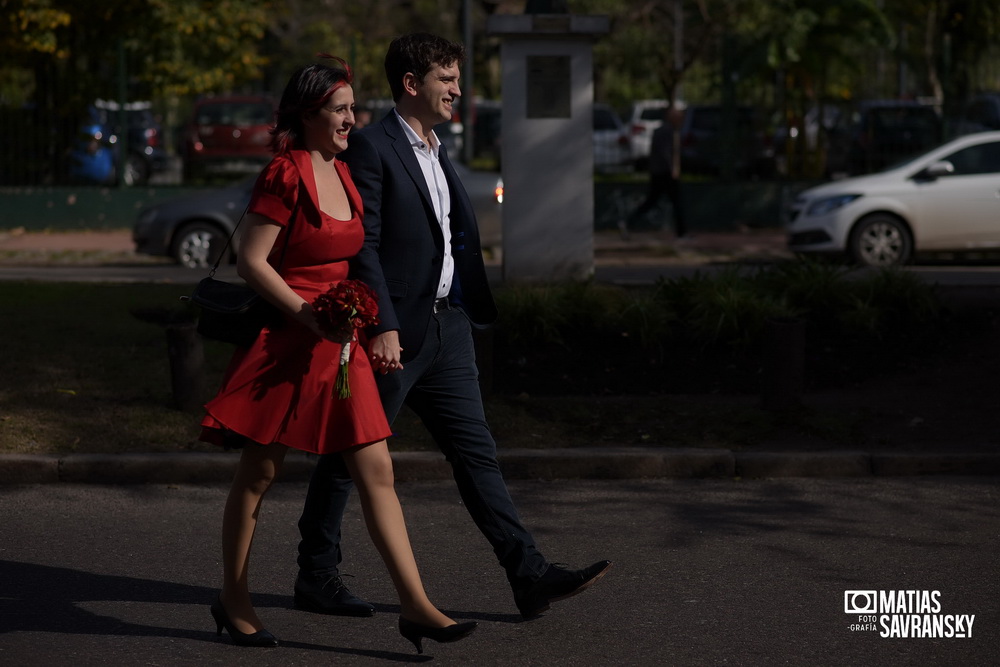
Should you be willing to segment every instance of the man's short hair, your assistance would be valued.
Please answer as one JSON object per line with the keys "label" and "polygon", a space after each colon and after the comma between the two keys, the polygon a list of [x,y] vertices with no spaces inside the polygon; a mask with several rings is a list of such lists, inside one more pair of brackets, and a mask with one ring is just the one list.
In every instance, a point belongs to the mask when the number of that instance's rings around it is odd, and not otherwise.
{"label": "man's short hair", "polygon": [[384,66],[394,101],[398,101],[403,95],[403,77],[410,72],[420,80],[436,65],[446,67],[463,62],[465,55],[464,46],[441,37],[426,33],[412,33],[395,38],[391,43],[386,54]]}

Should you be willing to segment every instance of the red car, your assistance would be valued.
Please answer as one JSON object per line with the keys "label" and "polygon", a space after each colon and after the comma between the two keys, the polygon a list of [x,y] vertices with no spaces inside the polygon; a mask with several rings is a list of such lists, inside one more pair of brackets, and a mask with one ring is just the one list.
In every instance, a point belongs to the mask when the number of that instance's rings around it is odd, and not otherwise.
{"label": "red car", "polygon": [[275,105],[272,99],[264,96],[228,96],[205,98],[196,102],[192,114],[184,132],[183,155],[185,181],[209,176],[246,174],[259,170],[272,156],[269,131],[274,122]]}

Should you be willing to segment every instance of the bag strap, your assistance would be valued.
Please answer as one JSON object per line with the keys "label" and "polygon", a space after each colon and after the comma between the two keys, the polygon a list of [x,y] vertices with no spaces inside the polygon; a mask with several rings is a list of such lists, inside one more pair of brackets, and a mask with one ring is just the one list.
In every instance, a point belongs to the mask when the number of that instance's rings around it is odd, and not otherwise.
{"label": "bag strap", "polygon": [[[282,267],[290,238],[301,202],[301,192],[299,192],[294,206],[292,210],[288,225],[285,230],[285,237],[281,252],[277,269],[279,273]],[[210,278],[214,277],[223,257],[225,257],[231,245],[236,233],[244,218],[249,208],[249,202],[248,202],[235,227],[229,236],[225,245],[216,260],[208,275]],[[299,188],[301,191],[301,179],[299,182]]]}

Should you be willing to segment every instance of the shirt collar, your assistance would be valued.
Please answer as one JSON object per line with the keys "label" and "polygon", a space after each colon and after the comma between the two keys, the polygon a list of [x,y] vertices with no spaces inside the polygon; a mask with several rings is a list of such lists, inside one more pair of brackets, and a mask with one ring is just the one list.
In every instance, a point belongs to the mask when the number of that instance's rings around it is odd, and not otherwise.
{"label": "shirt collar", "polygon": [[428,150],[436,157],[438,156],[440,143],[433,129],[429,132],[430,145],[424,142],[413,129],[401,116],[395,108],[393,110],[404,131],[408,140],[412,146],[421,150]]}

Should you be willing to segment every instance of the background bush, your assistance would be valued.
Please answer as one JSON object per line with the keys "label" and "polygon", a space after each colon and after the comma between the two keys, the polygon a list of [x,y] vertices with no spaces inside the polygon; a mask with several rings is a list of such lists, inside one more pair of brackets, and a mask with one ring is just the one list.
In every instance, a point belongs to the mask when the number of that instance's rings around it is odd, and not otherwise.
{"label": "background bush", "polygon": [[806,323],[807,381],[814,386],[827,386],[855,380],[886,369],[915,354],[926,354],[944,335],[942,308],[934,289],[909,272],[888,269],[870,273],[814,261],[798,260],[757,269],[733,267],[688,278],[662,280],[651,288],[629,288],[587,283],[503,287],[496,292],[502,316],[496,330],[496,354],[499,390],[509,392],[649,393],[687,391],[755,391],[760,368],[759,349],[769,319],[799,318]]}
{"label": "background bush", "polygon": [[[496,292],[502,315],[493,335],[493,399],[488,408],[503,440],[525,446],[591,439],[595,442],[731,442],[736,434],[751,440],[765,430],[753,427],[754,414],[739,418],[713,405],[703,414],[659,400],[661,394],[745,394],[759,391],[761,325],[770,317],[800,316],[807,324],[806,379],[810,389],[837,387],[926,362],[933,356],[962,346],[981,320],[955,319],[942,309],[932,288],[906,273],[888,271],[869,273],[803,263],[791,263],[761,270],[728,270],[641,288],[626,288],[594,283],[501,287]],[[0,429],[0,453],[215,450],[197,440],[199,415],[173,409],[164,328],[135,317],[137,309],[173,311],[192,286],[63,284],[8,281],[0,285]],[[205,399],[214,393],[232,352],[231,346],[207,341]],[[393,427],[401,434],[394,447],[425,446],[417,419],[404,416]],[[548,399],[520,402],[521,394]]]}

